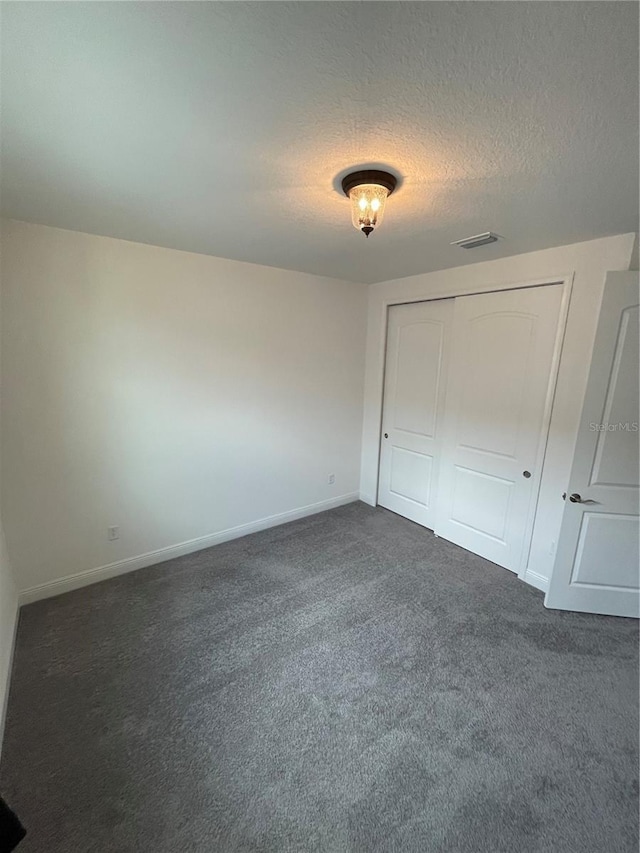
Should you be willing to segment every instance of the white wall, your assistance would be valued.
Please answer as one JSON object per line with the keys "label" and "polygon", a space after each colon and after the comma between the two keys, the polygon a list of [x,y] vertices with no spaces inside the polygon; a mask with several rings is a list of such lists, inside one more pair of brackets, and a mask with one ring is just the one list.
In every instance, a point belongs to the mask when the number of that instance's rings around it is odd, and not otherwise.
{"label": "white wall", "polygon": [[8,697],[9,681],[11,669],[13,647],[17,623],[18,607],[18,594],[6,549],[1,516],[0,518],[0,751],[2,744],[6,705]]}
{"label": "white wall", "polygon": [[564,503],[561,496],[567,485],[606,272],[629,269],[636,235],[627,234],[430,273],[373,285],[369,288],[367,345],[361,477],[361,498],[372,505],[376,500],[387,304],[448,297],[475,290],[495,289],[538,280],[554,281],[568,277],[574,279],[545,461],[542,475],[539,504],[535,520],[526,580],[544,589],[550,577]]}
{"label": "white wall", "polygon": [[0,525],[0,751],[2,745],[2,741],[12,659],[12,655],[18,612],[18,596],[7,554],[1,524]]}
{"label": "white wall", "polygon": [[[213,543],[219,533],[271,517],[322,508],[356,497],[359,485],[367,287],[314,276],[23,223],[3,224],[2,425],[2,483],[7,547],[25,601],[180,553],[180,548],[138,560],[141,555],[187,542],[183,551]],[[57,583],[65,577],[106,566],[96,574]],[[120,540],[107,541],[107,527],[120,526]],[[328,485],[328,473],[335,473],[335,485]]]}

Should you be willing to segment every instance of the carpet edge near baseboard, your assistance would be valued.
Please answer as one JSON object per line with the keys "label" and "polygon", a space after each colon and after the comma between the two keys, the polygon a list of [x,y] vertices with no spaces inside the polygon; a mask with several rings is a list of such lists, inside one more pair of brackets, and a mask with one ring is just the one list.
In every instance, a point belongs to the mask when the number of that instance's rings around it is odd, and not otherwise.
{"label": "carpet edge near baseboard", "polygon": [[157,564],[260,531],[354,502],[361,498],[357,491],[280,513],[200,537],[135,556],[126,558],[101,566],[85,570],[21,590],[18,597],[19,607],[24,605],[55,596],[130,572]]}

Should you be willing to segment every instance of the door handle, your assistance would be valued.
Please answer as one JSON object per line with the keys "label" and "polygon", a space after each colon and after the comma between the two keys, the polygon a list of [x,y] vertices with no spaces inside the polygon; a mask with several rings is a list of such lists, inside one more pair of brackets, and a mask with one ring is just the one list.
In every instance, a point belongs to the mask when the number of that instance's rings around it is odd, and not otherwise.
{"label": "door handle", "polygon": [[[569,501],[573,503],[579,503],[589,505],[597,504],[599,502],[589,499],[583,499],[579,493],[572,493],[569,497]],[[563,499],[566,499],[566,493],[563,494]]]}

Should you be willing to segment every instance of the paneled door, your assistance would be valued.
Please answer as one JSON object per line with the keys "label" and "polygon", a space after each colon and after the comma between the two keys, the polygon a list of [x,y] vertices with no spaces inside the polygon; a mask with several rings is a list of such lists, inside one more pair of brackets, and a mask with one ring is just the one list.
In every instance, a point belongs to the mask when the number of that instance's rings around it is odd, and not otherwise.
{"label": "paneled door", "polygon": [[571,473],[554,568],[545,602],[546,607],[614,615],[638,617],[640,613],[639,524],[640,483],[639,466],[639,296],[638,273],[609,273],[606,283]]}
{"label": "paneled door", "polygon": [[449,376],[435,533],[514,572],[519,570],[541,473],[540,469],[555,378],[554,370],[562,292],[561,284],[460,297],[455,300],[452,355]]}
{"label": "paneled door", "polygon": [[378,503],[383,506],[429,528],[433,528],[441,442],[448,356],[454,300],[447,299],[389,307],[384,393]]}

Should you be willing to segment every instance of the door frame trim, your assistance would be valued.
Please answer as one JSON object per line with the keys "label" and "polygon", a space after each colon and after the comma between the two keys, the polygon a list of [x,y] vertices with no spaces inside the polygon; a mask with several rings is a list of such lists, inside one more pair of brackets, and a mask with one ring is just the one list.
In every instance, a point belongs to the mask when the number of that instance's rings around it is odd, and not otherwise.
{"label": "door frame trim", "polygon": [[560,275],[523,281],[494,283],[478,286],[401,299],[390,297],[382,301],[380,316],[381,327],[384,331],[380,341],[380,365],[377,387],[377,429],[378,433],[377,450],[376,486],[374,504],[377,505],[380,486],[380,471],[383,411],[389,311],[392,306],[447,299],[454,299],[459,297],[553,285],[562,286],[562,294],[552,360],[552,365],[548,383],[541,432],[542,439],[536,460],[536,475],[531,494],[520,561],[516,575],[519,579],[528,581],[527,573],[547,447],[561,357],[564,341],[575,272],[568,272]]}

